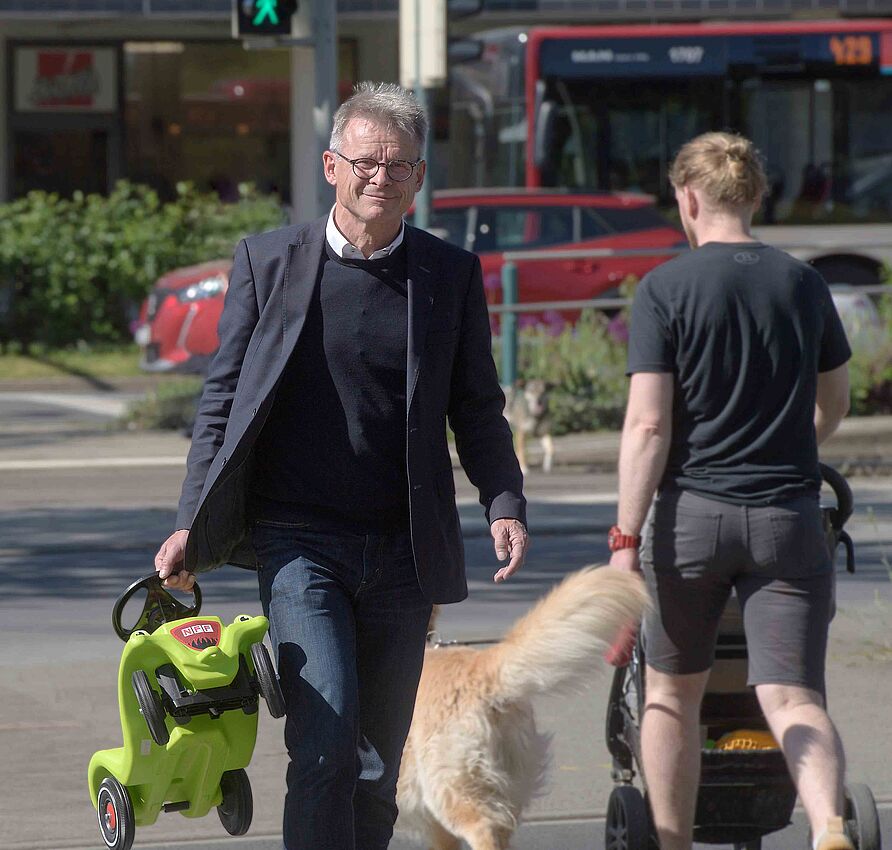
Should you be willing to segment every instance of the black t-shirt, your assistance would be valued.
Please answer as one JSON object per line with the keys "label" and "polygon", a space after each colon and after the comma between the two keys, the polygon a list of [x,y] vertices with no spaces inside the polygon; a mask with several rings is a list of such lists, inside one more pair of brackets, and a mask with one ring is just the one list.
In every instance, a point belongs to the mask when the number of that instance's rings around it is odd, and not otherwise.
{"label": "black t-shirt", "polygon": [[814,425],[817,373],[838,368],[852,355],[826,282],[813,268],[772,247],[757,243],[708,243],[651,271],[639,284],[632,309],[627,372],[673,372],[675,377],[671,448],[661,489],[683,489],[731,503],[766,505],[820,489],[820,478]]}

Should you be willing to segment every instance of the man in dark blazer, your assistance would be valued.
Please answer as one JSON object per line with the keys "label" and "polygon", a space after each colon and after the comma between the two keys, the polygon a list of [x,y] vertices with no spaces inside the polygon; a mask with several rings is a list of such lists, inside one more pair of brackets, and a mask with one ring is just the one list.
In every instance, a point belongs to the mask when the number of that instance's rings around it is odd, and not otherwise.
{"label": "man in dark blazer", "polygon": [[396,815],[395,794],[400,757],[410,723],[432,603],[456,602],[467,596],[463,548],[445,426],[448,418],[462,464],[477,489],[491,527],[498,559],[511,561],[494,574],[499,582],[520,568],[528,544],[522,483],[493,361],[480,264],[475,256],[402,222],[424,177],[425,114],[411,95],[396,85],[363,83],[335,115],[330,148],[322,157],[326,177],[336,190],[336,202],[329,216],[312,223],[248,237],[236,249],[224,311],[219,324],[220,348],[209,370],[196,421],[175,531],[157,553],[156,568],[168,586],[190,590],[196,573],[227,562],[256,567],[287,708],[285,735],[289,756],[283,834],[286,850],[383,850],[389,843]]}

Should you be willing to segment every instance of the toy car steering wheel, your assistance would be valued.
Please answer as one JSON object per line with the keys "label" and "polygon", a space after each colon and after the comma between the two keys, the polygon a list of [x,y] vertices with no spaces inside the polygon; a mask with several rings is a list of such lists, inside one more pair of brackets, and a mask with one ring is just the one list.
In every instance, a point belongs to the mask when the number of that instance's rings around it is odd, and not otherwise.
{"label": "toy car steering wheel", "polygon": [[[135,631],[142,630],[151,633],[164,623],[197,615],[200,611],[202,598],[198,583],[193,584],[194,604],[189,608],[173,597],[167,589],[163,587],[162,582],[157,573],[152,574],[136,581],[128,587],[115,603],[112,613],[112,625],[117,635],[126,642]],[[147,596],[141,613],[135,625],[128,630],[121,625],[121,616],[128,601],[142,588],[146,588]]]}

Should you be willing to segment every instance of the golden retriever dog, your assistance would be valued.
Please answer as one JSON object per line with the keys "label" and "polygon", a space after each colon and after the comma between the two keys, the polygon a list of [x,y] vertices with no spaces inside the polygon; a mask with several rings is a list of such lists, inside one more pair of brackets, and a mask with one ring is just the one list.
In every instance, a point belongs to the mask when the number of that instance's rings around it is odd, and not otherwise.
{"label": "golden retriever dog", "polygon": [[588,682],[606,650],[625,627],[639,623],[647,602],[647,593],[640,576],[612,569],[589,567],[569,575],[516,623],[502,641],[483,650],[462,646],[427,648],[409,737],[403,754],[397,796],[400,813],[398,826],[419,835],[432,850],[458,850],[462,838],[474,850],[506,850],[524,809],[543,786],[548,762],[548,738],[536,730],[531,702],[533,695],[569,689]]}

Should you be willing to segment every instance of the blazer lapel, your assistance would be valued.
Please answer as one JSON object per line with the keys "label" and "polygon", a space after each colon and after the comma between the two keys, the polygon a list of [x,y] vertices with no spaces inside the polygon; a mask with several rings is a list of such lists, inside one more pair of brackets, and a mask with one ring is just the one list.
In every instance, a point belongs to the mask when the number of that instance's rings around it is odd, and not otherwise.
{"label": "blazer lapel", "polygon": [[310,302],[317,282],[318,272],[325,244],[325,218],[315,222],[301,234],[296,242],[289,244],[284,273],[282,297],[282,364],[290,357],[304,325]]}
{"label": "blazer lapel", "polygon": [[434,275],[436,254],[428,250],[419,231],[407,224],[406,229],[408,307],[407,382],[407,414],[411,406],[420,368],[429,322],[433,307],[435,294],[435,280]]}

